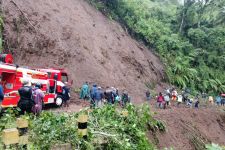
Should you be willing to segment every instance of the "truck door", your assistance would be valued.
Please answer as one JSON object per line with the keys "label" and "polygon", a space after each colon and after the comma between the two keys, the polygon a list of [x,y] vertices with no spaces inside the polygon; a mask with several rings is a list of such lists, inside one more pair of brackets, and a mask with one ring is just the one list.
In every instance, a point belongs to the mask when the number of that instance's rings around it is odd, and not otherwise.
{"label": "truck door", "polygon": [[2,79],[1,83],[3,87],[4,93],[5,94],[4,99],[2,103],[2,106],[5,107],[13,106],[17,106],[17,104],[19,100],[18,90],[21,86],[21,81],[20,83],[18,78],[16,78],[16,73],[14,73],[2,72]]}
{"label": "truck door", "polygon": [[56,84],[55,80],[51,79],[47,80],[50,82],[47,84],[47,88],[44,99],[44,103],[47,104],[54,103],[55,101],[55,94],[56,96],[55,92]]}

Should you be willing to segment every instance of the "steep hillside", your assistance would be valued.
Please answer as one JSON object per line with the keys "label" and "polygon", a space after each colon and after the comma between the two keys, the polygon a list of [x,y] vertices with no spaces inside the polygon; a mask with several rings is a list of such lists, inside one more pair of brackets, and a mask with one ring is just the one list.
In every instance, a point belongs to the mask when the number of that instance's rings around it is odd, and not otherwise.
{"label": "steep hillside", "polygon": [[221,145],[225,145],[225,114],[224,110],[216,108],[211,107],[209,108],[192,109],[188,108],[175,108],[164,110],[157,110],[156,118],[161,120],[165,122],[166,126],[166,132],[157,134],[155,138],[159,148],[172,147],[177,150],[194,150],[192,149],[200,150],[204,149],[204,144],[216,143]]}
{"label": "steep hillside", "polygon": [[79,87],[84,81],[95,82],[104,86],[114,86],[120,89],[127,88],[130,92],[136,102],[140,101],[140,97],[144,95],[145,88],[145,83],[155,83],[159,84],[163,78],[163,66],[158,58],[150,51],[145,47],[134,40],[123,30],[121,26],[117,23],[108,19],[83,0],[47,0],[43,1],[29,0],[15,0],[11,1],[3,1],[4,23],[4,28],[5,48],[14,55],[17,64],[36,67],[63,67],[67,70],[74,81],[75,87]]}

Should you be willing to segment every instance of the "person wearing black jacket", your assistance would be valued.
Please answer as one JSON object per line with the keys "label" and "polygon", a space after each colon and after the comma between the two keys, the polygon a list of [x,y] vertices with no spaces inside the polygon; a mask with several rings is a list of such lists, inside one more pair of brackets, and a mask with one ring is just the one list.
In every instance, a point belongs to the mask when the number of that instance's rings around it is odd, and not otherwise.
{"label": "person wearing black jacket", "polygon": [[63,86],[63,93],[62,94],[64,102],[64,107],[69,107],[69,103],[68,102],[70,98],[70,87],[69,89],[68,84],[69,83],[65,82],[65,86]]}
{"label": "person wearing black jacket", "polygon": [[24,85],[18,90],[20,97],[20,99],[18,103],[18,107],[19,107],[21,111],[20,112],[21,115],[25,114],[25,112],[30,113],[32,112],[32,108],[34,105],[35,104],[33,99],[32,96],[32,88],[29,84],[29,80],[24,79],[22,83]]}
{"label": "person wearing black jacket", "polygon": [[113,94],[111,88],[107,87],[105,93],[104,91],[104,96],[108,103],[108,104],[112,104],[113,102]]}

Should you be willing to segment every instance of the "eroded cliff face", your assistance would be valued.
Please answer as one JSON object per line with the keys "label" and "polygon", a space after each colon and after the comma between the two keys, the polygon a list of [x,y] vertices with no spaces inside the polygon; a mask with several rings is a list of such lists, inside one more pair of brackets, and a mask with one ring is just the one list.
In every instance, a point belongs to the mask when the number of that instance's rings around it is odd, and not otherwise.
{"label": "eroded cliff face", "polygon": [[74,82],[74,87],[80,87],[84,81],[94,82],[104,87],[109,86],[118,87],[120,91],[126,88],[133,98],[135,103],[141,102],[141,97],[143,97],[146,89],[145,83],[151,83],[156,84],[156,89],[161,87],[159,85],[163,77],[163,66],[159,59],[148,49],[131,38],[123,29],[119,24],[105,17],[86,2],[82,0],[37,0],[15,0],[11,1],[3,0],[3,9],[5,21],[4,30],[5,44],[6,52],[11,52],[14,56],[17,64],[35,67],[54,67],[65,68],[69,73]]}

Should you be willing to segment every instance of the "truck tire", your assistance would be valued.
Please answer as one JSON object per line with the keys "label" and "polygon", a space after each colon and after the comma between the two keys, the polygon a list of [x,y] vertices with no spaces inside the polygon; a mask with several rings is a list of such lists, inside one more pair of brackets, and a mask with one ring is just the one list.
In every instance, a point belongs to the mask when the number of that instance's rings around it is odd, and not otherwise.
{"label": "truck tire", "polygon": [[63,103],[63,99],[61,95],[58,95],[55,100],[55,104],[57,107],[61,107]]}

